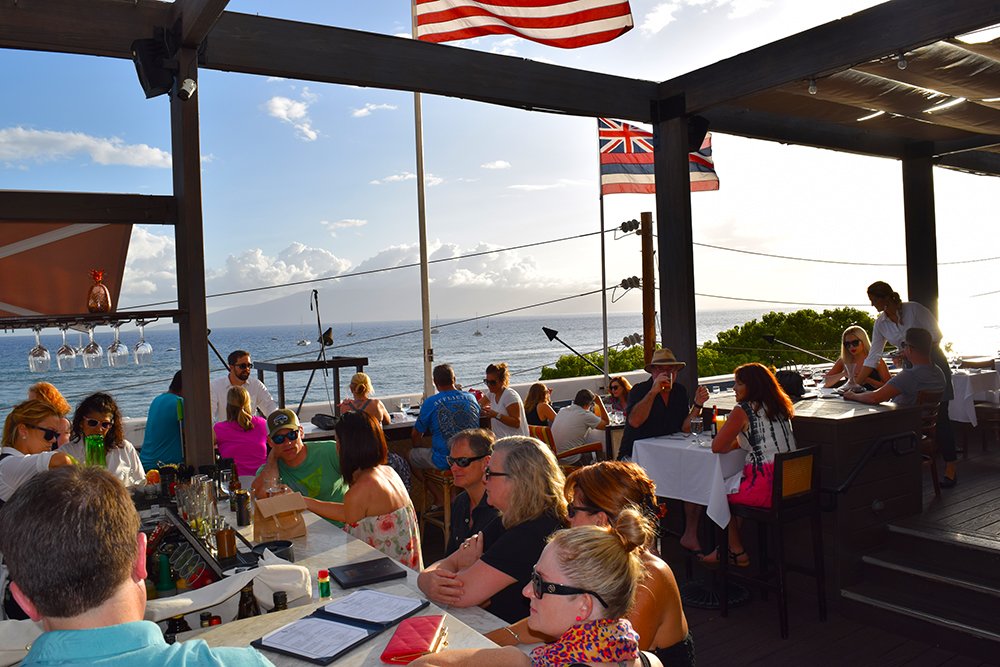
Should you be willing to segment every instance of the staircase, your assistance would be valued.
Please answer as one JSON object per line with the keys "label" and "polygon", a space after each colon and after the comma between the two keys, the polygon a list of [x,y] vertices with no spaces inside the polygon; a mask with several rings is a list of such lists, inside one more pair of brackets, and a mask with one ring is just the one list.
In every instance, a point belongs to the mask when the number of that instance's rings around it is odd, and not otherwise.
{"label": "staircase", "polygon": [[846,614],[894,632],[972,656],[991,664],[1000,664],[1000,540],[959,533],[915,523],[904,522],[888,526],[889,532],[884,548],[863,557],[863,582],[841,590],[842,608]]}

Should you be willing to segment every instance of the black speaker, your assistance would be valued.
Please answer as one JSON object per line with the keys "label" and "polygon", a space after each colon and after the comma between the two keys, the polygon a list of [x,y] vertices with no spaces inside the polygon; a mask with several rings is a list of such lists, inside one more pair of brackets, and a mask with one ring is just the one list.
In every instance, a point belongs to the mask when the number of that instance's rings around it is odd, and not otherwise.
{"label": "black speaker", "polygon": [[694,152],[699,151],[709,129],[709,121],[704,117],[695,115],[688,118],[688,136],[689,152]]}
{"label": "black speaker", "polygon": [[131,47],[132,59],[135,65],[138,79],[147,99],[168,93],[173,88],[174,73],[164,65],[169,58],[165,42],[161,39],[140,39],[132,42]]}

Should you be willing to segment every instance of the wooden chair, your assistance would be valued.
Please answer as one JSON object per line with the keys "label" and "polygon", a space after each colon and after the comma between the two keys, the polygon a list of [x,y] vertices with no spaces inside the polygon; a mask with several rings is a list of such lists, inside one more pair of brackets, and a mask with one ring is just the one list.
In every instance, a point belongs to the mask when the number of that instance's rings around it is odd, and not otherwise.
{"label": "wooden chair", "polygon": [[[731,504],[732,516],[757,521],[759,534],[757,561],[759,572],[751,576],[735,573],[729,563],[728,537],[723,529],[719,542],[721,586],[721,614],[724,618],[728,613],[727,579],[731,577],[761,587],[763,600],[770,589],[776,591],[778,598],[780,632],[783,639],[788,639],[788,611],[786,573],[792,571],[813,576],[816,581],[820,621],[826,621],[825,573],[819,498],[819,485],[818,447],[810,447],[775,455],[771,509]],[[812,568],[786,563],[784,537],[786,524],[802,518],[810,519],[814,562]],[[772,529],[776,551],[773,570],[769,569],[768,552],[768,528]]]}
{"label": "wooden chair", "polygon": [[[593,460],[602,460],[604,452],[604,444],[600,442],[587,443],[562,452],[558,452],[552,434],[551,428],[547,426],[542,426],[528,425],[529,435],[541,441],[549,446],[559,462],[560,461],[582,454],[586,454],[590,453],[594,454]],[[581,466],[573,464],[564,464],[560,463],[560,467],[566,475]]]}
{"label": "wooden chair", "polygon": [[[1000,441],[1000,406],[990,402],[981,401],[974,404],[976,413],[977,422],[982,434],[982,447],[984,452],[988,451],[988,441]],[[968,448],[966,446],[966,457]]]}
{"label": "wooden chair", "polygon": [[[449,470],[425,469],[421,471],[423,475],[423,490],[419,522],[421,537],[423,538],[426,523],[439,527],[443,532],[445,545],[447,546],[450,536],[452,492],[454,488],[453,474]],[[432,485],[440,487],[444,505],[437,509],[427,508],[428,497],[433,497],[431,490]]]}
{"label": "wooden chair", "polygon": [[939,391],[920,391],[917,395],[917,405],[920,409],[920,446],[924,464],[929,469],[935,496],[941,496],[941,490],[937,462],[938,452],[936,438],[936,429],[940,403],[943,392]]}

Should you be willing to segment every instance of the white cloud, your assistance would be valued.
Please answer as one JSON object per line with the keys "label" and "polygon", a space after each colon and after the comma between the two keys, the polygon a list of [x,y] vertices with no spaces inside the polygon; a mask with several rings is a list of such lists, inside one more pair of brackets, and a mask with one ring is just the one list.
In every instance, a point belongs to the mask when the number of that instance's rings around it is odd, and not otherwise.
{"label": "white cloud", "polygon": [[771,0],[731,0],[728,2],[730,10],[726,18],[735,19],[745,17],[767,8],[772,4]]}
{"label": "white cloud", "polygon": [[[368,182],[372,185],[380,185],[385,183],[389,183],[412,180],[416,180],[416,174],[408,171],[404,171],[399,173],[384,177],[381,179],[373,179]],[[426,172],[425,177],[425,182],[428,187],[432,187],[443,183],[445,179]]]}
{"label": "white cloud", "polygon": [[505,160],[496,160],[494,161],[485,163],[480,165],[482,169],[490,169],[494,170],[501,169],[507,169],[511,168],[511,164]]}
{"label": "white cloud", "polygon": [[518,52],[516,48],[521,42],[520,38],[516,37],[508,37],[494,41],[490,50],[492,53],[509,56],[517,56]]}
{"label": "white cloud", "polygon": [[299,242],[293,242],[274,257],[267,255],[259,248],[246,250],[239,254],[227,257],[224,268],[206,271],[208,293],[236,290],[271,285],[279,285],[291,282],[332,276],[342,273],[351,267],[351,262],[322,249],[309,247]]}
{"label": "white cloud", "polygon": [[361,219],[343,219],[333,222],[324,220],[319,223],[330,232],[331,236],[336,236],[336,229],[353,228],[358,228],[367,225],[368,221]]}
{"label": "white cloud", "polygon": [[265,79],[265,83],[269,83],[282,82],[288,80],[284,77],[270,76]]}
{"label": "white cloud", "polygon": [[365,117],[371,115],[372,112],[378,110],[396,110],[398,106],[390,104],[382,104],[366,103],[363,107],[352,110],[351,115],[356,118]]}
{"label": "white cloud", "polygon": [[543,184],[518,184],[507,186],[510,189],[529,192],[555,189],[574,186],[589,185],[587,181],[575,179],[558,179],[556,182]]}
{"label": "white cloud", "polygon": [[295,100],[281,96],[274,96],[265,103],[266,110],[269,115],[294,126],[301,138],[307,141],[315,141],[318,137],[318,133],[312,126],[312,122],[309,116],[309,107],[318,97],[306,87],[301,91],[299,100]]}
{"label": "white cloud", "polygon": [[175,244],[172,236],[153,233],[145,227],[136,225],[132,230],[123,277],[121,295],[122,305],[136,304],[139,297],[142,301],[171,299],[176,297],[176,275]]}
{"label": "white cloud", "polygon": [[[677,20],[677,14],[686,8],[701,8],[705,11],[718,10],[723,11],[727,10],[726,19],[740,19],[758,12],[769,7],[773,4],[772,0],[670,0],[655,5],[643,18],[639,26],[640,30],[647,35],[655,35]],[[814,3],[800,3],[805,6]]]}
{"label": "white cloud", "polygon": [[79,132],[66,132],[29,129],[17,126],[0,130],[0,163],[11,163],[28,161],[43,162],[68,158],[81,153],[89,156],[93,162],[102,165],[120,165],[138,167],[171,168],[171,157],[169,152],[144,144],[127,144],[118,137],[98,137]]}
{"label": "white cloud", "polygon": [[653,35],[658,33],[675,20],[675,15],[681,8],[681,2],[665,2],[656,5],[645,16],[639,26],[640,30],[647,35]]}

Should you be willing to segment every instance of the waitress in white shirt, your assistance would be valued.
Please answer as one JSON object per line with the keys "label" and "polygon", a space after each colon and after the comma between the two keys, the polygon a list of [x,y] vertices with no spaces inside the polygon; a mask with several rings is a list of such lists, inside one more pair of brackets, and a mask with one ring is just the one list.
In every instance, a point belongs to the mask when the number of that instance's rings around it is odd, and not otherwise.
{"label": "waitress in white shirt", "polygon": [[941,369],[946,379],[946,387],[939,410],[936,437],[945,465],[944,479],[940,482],[943,488],[952,488],[957,482],[955,466],[956,456],[953,430],[948,415],[948,403],[954,396],[951,379],[951,369],[940,346],[942,335],[936,318],[925,306],[916,302],[902,302],[900,296],[886,282],[878,281],[868,286],[867,293],[871,304],[879,313],[874,325],[870,351],[863,364],[856,369],[855,382],[862,385],[877,365],[887,343],[900,348],[905,339],[906,331],[911,328],[921,328],[930,332],[933,343],[931,358],[933,363]]}

